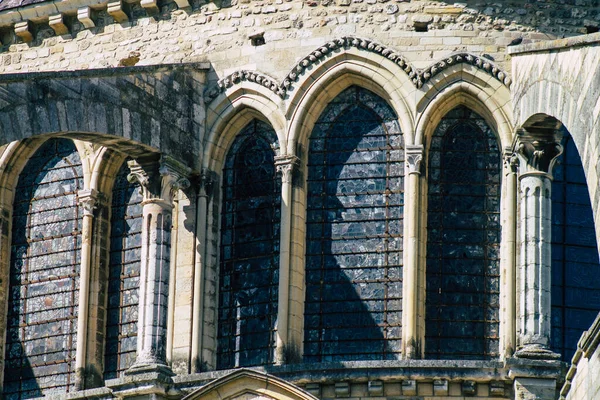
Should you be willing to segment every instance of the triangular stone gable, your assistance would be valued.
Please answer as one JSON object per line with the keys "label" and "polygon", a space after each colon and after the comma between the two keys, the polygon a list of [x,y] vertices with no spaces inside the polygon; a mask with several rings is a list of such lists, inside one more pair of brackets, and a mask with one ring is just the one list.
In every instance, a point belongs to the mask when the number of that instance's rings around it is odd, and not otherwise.
{"label": "triangular stone gable", "polygon": [[239,369],[208,384],[185,396],[182,400],[318,400],[317,398],[297,386],[277,377],[264,373],[247,369]]}

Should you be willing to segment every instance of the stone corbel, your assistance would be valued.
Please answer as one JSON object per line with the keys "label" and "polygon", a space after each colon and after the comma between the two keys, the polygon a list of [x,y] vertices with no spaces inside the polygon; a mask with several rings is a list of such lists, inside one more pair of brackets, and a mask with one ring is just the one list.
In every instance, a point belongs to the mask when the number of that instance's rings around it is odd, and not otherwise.
{"label": "stone corbel", "polygon": [[153,16],[159,13],[159,9],[156,0],[141,0],[140,4],[146,11],[149,16]]}
{"label": "stone corbel", "polygon": [[203,169],[200,175],[199,180],[200,190],[200,194],[204,196],[208,196],[212,195],[212,193],[216,179],[214,172],[207,169]]}
{"label": "stone corbel", "polygon": [[69,33],[69,29],[65,23],[63,13],[53,15],[49,16],[49,25],[54,31],[56,35],[65,35]]}
{"label": "stone corbel", "polygon": [[25,42],[31,42],[33,39],[33,33],[32,24],[30,21],[26,20],[27,21],[23,21],[17,22],[14,26],[15,34],[19,37]]}
{"label": "stone corbel", "polygon": [[111,15],[116,22],[121,23],[129,21],[129,17],[125,11],[123,6],[123,2],[120,0],[115,1],[107,3],[107,11],[109,15]]}
{"label": "stone corbel", "polygon": [[96,27],[95,23],[95,19],[94,10],[93,10],[88,6],[86,7],[82,7],[77,10],[77,18],[80,23],[86,28],[88,29]]}
{"label": "stone corbel", "polygon": [[292,183],[293,179],[294,171],[298,169],[300,164],[299,158],[293,155],[283,155],[275,157],[275,165],[277,173],[281,175],[282,183]]}
{"label": "stone corbel", "polygon": [[514,152],[519,158],[520,162],[519,169],[520,174],[535,172],[542,172],[551,176],[553,167],[558,157],[562,154],[563,148],[560,143],[562,138],[561,134],[558,130],[531,131],[521,128],[516,131],[515,141],[513,146]]}
{"label": "stone corbel", "polygon": [[406,167],[406,175],[414,173],[420,174],[421,170],[421,164],[423,157],[424,149],[423,145],[406,145],[406,159],[405,163]]}

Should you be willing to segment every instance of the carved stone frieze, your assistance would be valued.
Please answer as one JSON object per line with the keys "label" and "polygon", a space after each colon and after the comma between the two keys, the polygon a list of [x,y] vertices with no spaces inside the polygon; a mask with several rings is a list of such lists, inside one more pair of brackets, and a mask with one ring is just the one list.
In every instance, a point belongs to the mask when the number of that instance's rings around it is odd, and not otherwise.
{"label": "carved stone frieze", "polygon": [[421,70],[415,69],[406,58],[392,49],[368,39],[348,36],[331,40],[310,53],[296,64],[289,72],[281,83],[277,83],[274,79],[258,72],[245,70],[237,71],[223,78],[205,92],[205,102],[209,103],[224,91],[244,81],[260,84],[269,89],[284,100],[288,92],[294,89],[293,83],[297,82],[306,69],[326,58],[332,53],[341,48],[353,48],[379,54],[398,65],[408,76],[415,87],[420,88],[438,74],[444,70],[454,65],[464,63],[472,65],[490,75],[509,88],[512,82],[510,76],[487,58],[464,52],[453,54]]}

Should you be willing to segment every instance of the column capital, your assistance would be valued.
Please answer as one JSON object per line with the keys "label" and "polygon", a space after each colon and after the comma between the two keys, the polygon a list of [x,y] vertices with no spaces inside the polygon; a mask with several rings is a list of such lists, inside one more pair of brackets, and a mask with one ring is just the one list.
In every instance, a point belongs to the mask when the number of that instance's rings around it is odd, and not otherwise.
{"label": "column capital", "polygon": [[300,160],[297,156],[293,155],[281,155],[275,157],[275,165],[277,173],[281,174],[282,182],[288,183],[292,183],[294,170],[298,169],[300,165]]}
{"label": "column capital", "polygon": [[198,181],[200,189],[200,194],[205,196],[209,196],[212,192],[213,187],[216,180],[216,174],[212,171],[208,169],[203,168],[198,178]]}
{"label": "column capital", "polygon": [[94,211],[98,208],[99,194],[95,189],[84,189],[78,191],[78,204],[82,207],[84,216],[94,216]]}
{"label": "column capital", "polygon": [[563,148],[561,144],[562,134],[557,130],[546,129],[542,130],[536,129],[537,130],[518,128],[515,137],[513,144],[513,153],[519,157],[519,170],[521,175],[534,172],[541,172],[551,176],[554,165],[559,155],[562,154]]}
{"label": "column capital", "polygon": [[130,173],[127,178],[129,182],[137,182],[142,186],[143,203],[158,202],[163,203],[167,206],[172,206],[173,200],[178,190],[187,189],[190,185],[189,177],[191,173],[191,169],[183,164],[168,156],[163,156],[158,160],[154,159],[146,160],[131,160],[127,162],[130,169]]}
{"label": "column capital", "polygon": [[405,163],[407,175],[413,173],[420,174],[421,170],[421,164],[423,157],[424,149],[424,145],[406,145],[405,156]]}
{"label": "column capital", "polygon": [[518,169],[519,161],[519,159],[515,152],[511,149],[513,148],[507,147],[509,148],[506,148],[503,154],[503,158],[504,168],[507,173],[516,173]]}

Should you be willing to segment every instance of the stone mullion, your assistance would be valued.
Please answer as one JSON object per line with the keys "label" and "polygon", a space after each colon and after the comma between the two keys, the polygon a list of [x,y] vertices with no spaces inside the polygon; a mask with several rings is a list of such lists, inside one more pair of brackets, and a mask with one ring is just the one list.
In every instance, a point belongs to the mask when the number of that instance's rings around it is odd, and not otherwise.
{"label": "stone mullion", "polygon": [[515,355],[521,358],[548,359],[556,359],[560,356],[550,350],[551,316],[551,172],[556,159],[561,153],[560,136],[556,131],[546,132],[529,132],[525,130],[518,130],[516,138],[515,151],[519,158],[520,229],[519,234],[519,276],[518,335],[518,350]]}
{"label": "stone mullion", "polygon": [[420,198],[420,168],[423,155],[423,145],[408,145],[406,151],[405,177],[406,175],[404,215],[405,217],[404,240],[403,295],[403,311],[402,338],[403,356],[407,359],[420,359],[422,346],[418,327],[424,322],[419,321],[419,301],[423,298],[419,295],[419,254],[420,242],[419,238]]}
{"label": "stone mullion", "polygon": [[281,175],[281,207],[280,230],[280,260],[279,271],[278,306],[276,336],[275,364],[283,364],[291,360],[286,360],[286,349],[290,348],[289,341],[289,328],[288,330],[290,315],[290,279],[292,219],[293,178],[294,174],[294,170],[298,168],[299,160],[296,156],[280,156],[275,159],[277,172]]}
{"label": "stone mullion", "polygon": [[85,389],[85,384],[87,372],[87,349],[90,289],[90,281],[93,243],[94,211],[97,198],[97,192],[93,189],[79,190],[78,197],[79,205],[83,208],[82,227],[81,262],[80,266],[79,289],[77,329],[76,368],[76,390],[80,390]]}

